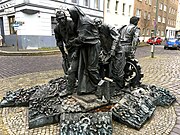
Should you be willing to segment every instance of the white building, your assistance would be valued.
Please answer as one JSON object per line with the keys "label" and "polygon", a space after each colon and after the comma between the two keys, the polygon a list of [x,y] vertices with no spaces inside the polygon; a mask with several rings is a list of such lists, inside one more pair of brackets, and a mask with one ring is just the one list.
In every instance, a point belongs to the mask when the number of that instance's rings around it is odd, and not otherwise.
{"label": "white building", "polygon": [[114,25],[118,27],[120,27],[120,26],[129,24],[129,21],[130,19],[133,15],[134,4],[134,0],[104,0],[104,23],[109,24],[113,26]]}
{"label": "white building", "polygon": [[[57,9],[61,8],[65,9],[70,7],[74,5],[78,5],[83,11],[93,17],[96,17],[103,18],[103,4],[104,6],[103,0],[0,0],[0,33],[3,37],[4,38],[3,42],[7,45],[16,45],[16,44],[18,40],[18,46],[23,49],[32,48],[51,47],[55,47],[56,45],[53,30],[56,24],[55,20],[55,14],[57,10]],[[16,29],[17,31],[17,37],[19,38],[16,38]],[[18,24],[14,23],[17,22]]]}

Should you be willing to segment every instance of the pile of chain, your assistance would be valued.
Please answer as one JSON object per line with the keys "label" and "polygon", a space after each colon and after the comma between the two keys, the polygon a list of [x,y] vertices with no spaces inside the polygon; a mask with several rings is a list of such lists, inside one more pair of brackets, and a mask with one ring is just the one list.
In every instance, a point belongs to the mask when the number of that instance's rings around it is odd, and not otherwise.
{"label": "pile of chain", "polygon": [[151,99],[152,97],[153,103],[157,106],[170,106],[176,99],[176,97],[169,91],[161,87],[157,87],[153,85],[143,85],[145,90],[146,88],[150,93],[149,92]]}
{"label": "pile of chain", "polygon": [[[66,81],[63,77],[59,77],[61,78],[54,79],[50,81],[48,82],[50,83],[41,86],[39,85],[26,89],[22,88],[15,91],[8,91],[1,101],[0,103],[0,107],[28,107],[29,105],[30,100],[31,100],[35,99],[39,97],[43,97],[48,96],[49,98],[52,97],[59,95],[60,92],[66,89]],[[55,95],[56,94],[58,95]]]}
{"label": "pile of chain", "polygon": [[32,87],[28,89],[18,89],[18,90],[14,92],[10,91],[7,92],[5,98],[4,96],[0,103],[0,107],[27,107],[29,104],[29,100],[34,93],[38,90],[39,90],[39,86],[34,86],[36,87]]}
{"label": "pile of chain", "polygon": [[113,118],[117,121],[127,125],[136,129],[140,129],[143,125],[152,115],[156,108],[156,106],[168,106],[172,104],[176,99],[168,90],[154,86],[147,85],[143,85],[137,88],[129,94],[126,94],[112,109]]}
{"label": "pile of chain", "polygon": [[[47,84],[40,86],[40,89],[34,93],[30,99],[29,106],[29,122],[30,128],[43,125],[49,124],[48,119],[48,117],[57,117],[60,115],[61,111],[61,104],[63,100],[60,96],[59,96],[62,91],[66,89],[66,80],[63,78],[62,77],[52,80]],[[43,122],[41,123],[38,122],[41,118]],[[58,119],[52,121],[53,124],[56,120],[58,123]]]}

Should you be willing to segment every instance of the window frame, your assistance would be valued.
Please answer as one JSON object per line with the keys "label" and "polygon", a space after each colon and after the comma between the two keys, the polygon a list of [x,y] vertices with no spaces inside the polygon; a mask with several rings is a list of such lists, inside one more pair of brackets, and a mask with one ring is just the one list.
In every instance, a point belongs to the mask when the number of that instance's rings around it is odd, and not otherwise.
{"label": "window frame", "polygon": [[118,12],[119,0],[116,0],[115,9],[115,13],[118,14]]}
{"label": "window frame", "polygon": [[[90,5],[90,0],[84,0],[83,0],[83,4],[85,7],[89,7]],[[85,6],[86,2],[85,1],[87,1],[87,6],[86,4]]]}
{"label": "window frame", "polygon": [[100,1],[98,0],[94,0],[94,7],[95,9],[99,9],[100,5]]}
{"label": "window frame", "polygon": [[126,3],[123,3],[122,10],[122,15],[125,15],[125,9]]}

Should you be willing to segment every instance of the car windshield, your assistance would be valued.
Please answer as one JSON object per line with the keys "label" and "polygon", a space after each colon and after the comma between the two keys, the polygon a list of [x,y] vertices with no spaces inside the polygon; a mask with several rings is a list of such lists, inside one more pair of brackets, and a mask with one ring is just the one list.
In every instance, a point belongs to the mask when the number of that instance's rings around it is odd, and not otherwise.
{"label": "car windshield", "polygon": [[174,42],[178,39],[170,39],[167,41]]}

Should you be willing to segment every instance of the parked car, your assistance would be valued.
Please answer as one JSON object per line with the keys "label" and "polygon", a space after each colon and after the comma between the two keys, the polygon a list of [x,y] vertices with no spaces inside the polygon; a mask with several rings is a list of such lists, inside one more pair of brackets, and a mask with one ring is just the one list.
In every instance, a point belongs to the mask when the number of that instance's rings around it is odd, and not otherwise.
{"label": "parked car", "polygon": [[180,51],[180,39],[172,38],[170,38],[166,40],[164,47],[164,49],[174,48],[175,49],[179,49]]}
{"label": "parked car", "polygon": [[154,38],[156,37],[152,37],[148,39],[146,43],[153,45],[152,44],[160,45],[162,43],[163,39],[160,37],[158,37]]}

